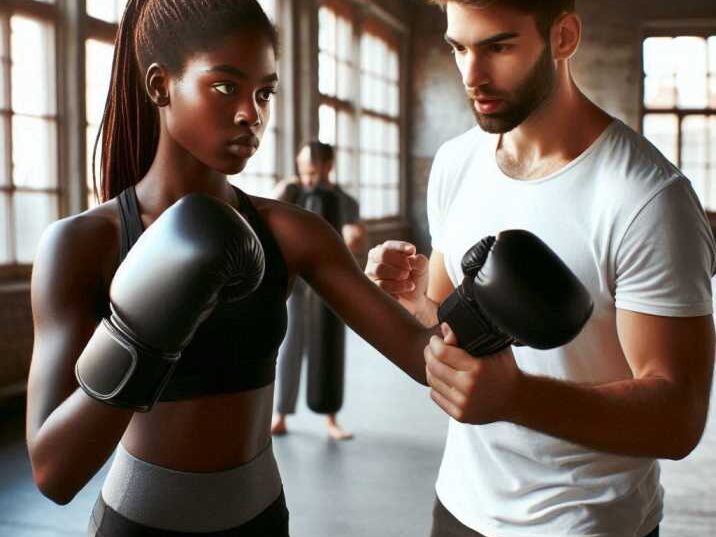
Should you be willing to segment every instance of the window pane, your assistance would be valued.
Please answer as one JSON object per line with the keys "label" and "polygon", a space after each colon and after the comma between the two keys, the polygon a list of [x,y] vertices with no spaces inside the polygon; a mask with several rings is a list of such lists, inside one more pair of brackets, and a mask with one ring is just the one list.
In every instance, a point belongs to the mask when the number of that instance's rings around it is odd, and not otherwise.
{"label": "window pane", "polygon": [[351,23],[348,19],[341,17],[337,18],[337,54],[338,58],[349,61],[353,59],[353,52],[352,48],[353,44],[353,33]]}
{"label": "window pane", "polygon": [[319,49],[323,51],[331,49],[333,41],[332,41],[330,32],[333,22],[333,12],[323,6],[319,10]]}
{"label": "window pane", "polygon": [[345,100],[352,100],[353,96],[351,91],[354,86],[353,81],[353,74],[351,66],[344,63],[338,63],[338,87],[337,98]]}
{"label": "window pane", "polygon": [[675,54],[679,58],[688,58],[688,61],[678,61],[677,66],[677,85],[678,105],[687,108],[705,107],[707,103],[707,85],[706,74],[707,70],[706,45],[705,39],[698,37],[682,36],[674,39]]}
{"label": "window pane", "polygon": [[13,180],[16,186],[35,188],[54,188],[57,184],[57,143],[56,125],[54,121],[23,116],[15,115],[12,121],[13,159]]}
{"label": "window pane", "polygon": [[336,95],[336,63],[335,59],[324,52],[319,53],[319,92],[325,95],[332,96]]}
{"label": "window pane", "polygon": [[336,17],[333,11],[322,6],[319,11],[319,49],[335,54],[336,50]]}
{"label": "window pane", "polygon": [[[86,132],[87,188],[87,197],[88,207],[94,207],[97,202],[94,192],[94,182],[92,166],[93,150],[103,113],[111,76],[111,71],[114,48],[112,44],[89,38],[86,42],[86,110],[87,128]],[[94,172],[99,180],[101,156],[98,150]]]}
{"label": "window pane", "polygon": [[7,147],[6,142],[8,138],[8,119],[6,116],[0,115],[0,186],[9,185],[9,174],[8,157],[6,147]]}
{"label": "window pane", "polygon": [[6,20],[0,17],[0,110],[7,109],[9,108],[9,100],[6,90],[7,78],[10,65],[9,51],[5,48],[6,32]]}
{"label": "window pane", "polygon": [[673,74],[658,76],[646,76],[644,83],[644,105],[650,108],[672,108],[676,106],[676,87],[674,75]]}
{"label": "window pane", "polygon": [[705,205],[710,196],[707,174],[708,170],[708,122],[706,116],[690,116],[685,118],[682,123],[682,164],[681,168],[685,175],[689,178],[703,205]]}
{"label": "window pane", "polygon": [[335,109],[327,105],[321,105],[319,108],[319,138],[322,142],[335,145],[336,141],[335,137],[336,135],[336,116]]}
{"label": "window pane", "polygon": [[643,51],[644,73],[649,76],[657,76],[670,75],[674,73],[676,64],[674,54],[673,39],[668,37],[653,37],[644,40]]}
{"label": "window pane", "polygon": [[355,146],[353,128],[354,130],[354,122],[353,117],[351,114],[344,112],[338,112],[338,137],[336,144],[344,148],[352,148]]}
{"label": "window pane", "polygon": [[26,263],[32,262],[39,239],[46,226],[57,219],[57,203],[56,196],[43,193],[28,193],[16,192],[13,197],[13,210],[15,223],[14,227],[17,251],[17,262]]}
{"label": "window pane", "polygon": [[400,114],[400,101],[399,86],[392,83],[389,89],[389,101],[388,114],[394,117],[398,117]]}
{"label": "window pane", "polygon": [[388,184],[395,186],[399,185],[400,173],[400,162],[398,158],[394,157],[389,160]]}
{"label": "window pane", "polygon": [[361,48],[361,70],[366,73],[370,71],[372,67],[371,64],[372,57],[371,56],[371,44],[372,37],[368,34],[364,34],[361,38],[360,46]]}
{"label": "window pane", "polygon": [[98,125],[101,121],[110,81],[114,46],[112,44],[92,39],[86,41],[86,84],[87,122],[92,125]]}
{"label": "window pane", "polygon": [[8,263],[12,261],[10,249],[11,239],[9,227],[9,197],[7,194],[0,192],[0,263]]}
{"label": "window pane", "polygon": [[644,116],[643,129],[643,135],[663,153],[672,163],[677,164],[677,143],[678,119],[676,115],[666,114],[648,114]]}
{"label": "window pane", "polygon": [[388,58],[388,70],[387,74],[390,81],[397,82],[399,79],[399,64],[398,55],[396,51],[390,51]]}
{"label": "window pane", "polygon": [[393,189],[387,190],[384,194],[386,198],[386,211],[383,216],[394,216],[399,214],[399,190],[394,188]]}
{"label": "window pane", "polygon": [[353,162],[353,154],[345,150],[339,149],[336,153],[335,173],[337,182],[342,185],[349,185],[355,183],[355,168]]}
{"label": "window pane", "polygon": [[41,21],[20,16],[12,16],[11,21],[11,53],[12,59],[11,88],[13,109],[19,113],[38,115],[55,115],[54,35],[52,26]]}
{"label": "window pane", "polygon": [[114,23],[118,22],[120,20],[126,5],[126,0],[86,0],[86,4],[87,14],[92,17],[109,22]]}

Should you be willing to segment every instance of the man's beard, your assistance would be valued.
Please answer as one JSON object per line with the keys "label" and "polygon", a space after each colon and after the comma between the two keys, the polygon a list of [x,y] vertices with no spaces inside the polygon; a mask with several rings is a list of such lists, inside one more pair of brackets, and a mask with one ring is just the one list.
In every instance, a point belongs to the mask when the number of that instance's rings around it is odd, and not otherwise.
{"label": "man's beard", "polygon": [[475,101],[471,98],[471,103],[477,122],[482,129],[489,133],[505,133],[511,131],[523,122],[550,97],[555,86],[556,73],[551,54],[551,48],[548,43],[523,83],[514,91],[505,97],[505,110],[494,114],[481,114],[476,110]]}

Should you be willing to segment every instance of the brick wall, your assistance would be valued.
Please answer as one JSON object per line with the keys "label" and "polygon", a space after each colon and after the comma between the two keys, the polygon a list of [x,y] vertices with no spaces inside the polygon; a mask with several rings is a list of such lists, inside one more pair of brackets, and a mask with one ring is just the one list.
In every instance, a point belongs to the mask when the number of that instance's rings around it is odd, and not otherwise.
{"label": "brick wall", "polygon": [[0,400],[17,394],[24,389],[32,348],[32,325],[29,290],[29,284],[15,284],[0,288]]}

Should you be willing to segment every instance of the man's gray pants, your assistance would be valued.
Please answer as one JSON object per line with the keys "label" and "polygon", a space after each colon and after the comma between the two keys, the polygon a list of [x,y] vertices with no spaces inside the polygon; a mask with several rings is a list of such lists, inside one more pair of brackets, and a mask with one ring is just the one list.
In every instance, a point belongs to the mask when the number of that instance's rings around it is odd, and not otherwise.
{"label": "man's gray pants", "polygon": [[301,278],[296,278],[292,292],[287,302],[288,322],[286,335],[279,349],[277,362],[276,397],[276,411],[280,414],[287,415],[295,412],[298,395],[303,358],[305,349],[306,319],[306,302],[308,286]]}

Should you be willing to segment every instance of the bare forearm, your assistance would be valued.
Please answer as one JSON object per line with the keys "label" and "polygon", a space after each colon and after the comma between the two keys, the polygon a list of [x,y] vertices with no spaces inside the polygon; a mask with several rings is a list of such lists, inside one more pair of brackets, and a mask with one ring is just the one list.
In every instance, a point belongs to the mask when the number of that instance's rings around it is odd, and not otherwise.
{"label": "bare forearm", "polygon": [[115,449],[133,415],[132,411],[106,405],[88,397],[81,389],[77,389],[58,407],[47,418],[28,444],[35,480],[42,492],[56,502],[63,504],[69,502],[80,489],[95,475]]}
{"label": "bare forearm", "polygon": [[438,304],[426,296],[424,301],[413,313],[414,317],[425,327],[432,327],[438,324]]}
{"label": "bare forearm", "polygon": [[665,379],[656,377],[620,381],[599,385],[581,385],[540,377],[524,375],[510,420],[521,425],[598,450],[629,456],[678,459],[687,455],[697,444],[704,427],[708,401],[695,401],[688,391]]}

